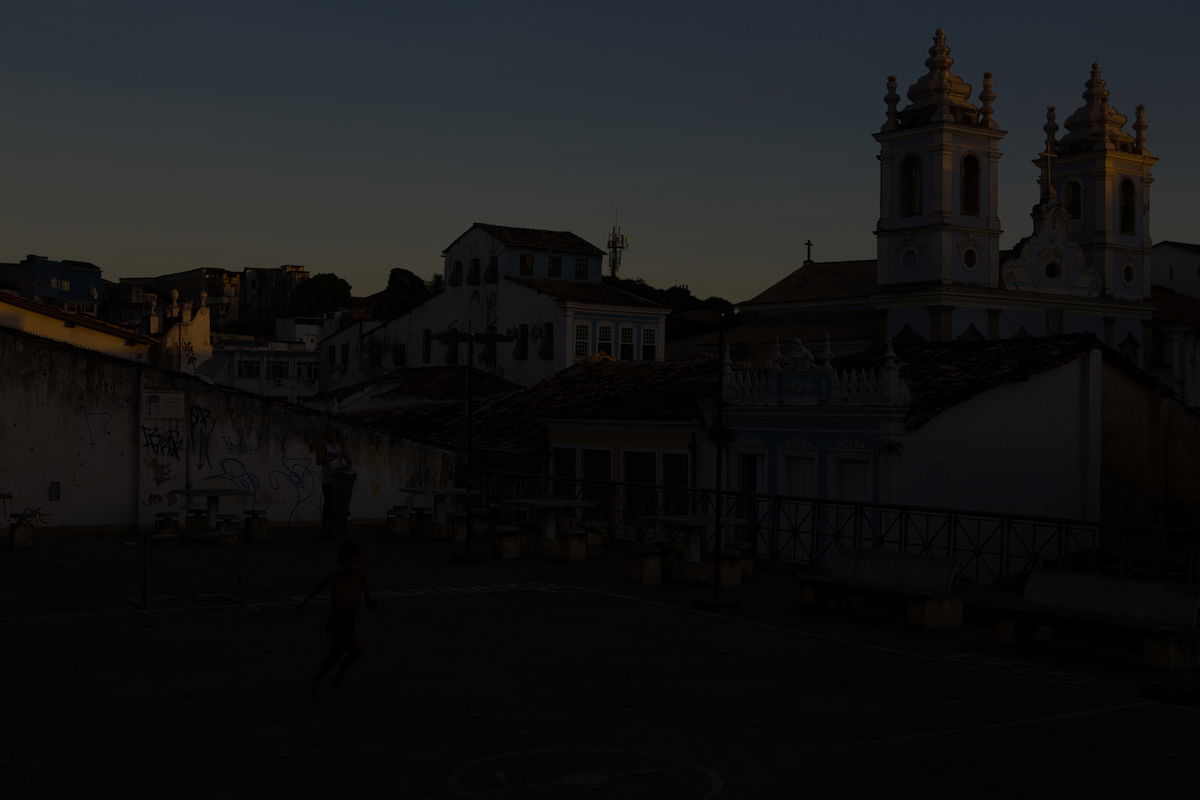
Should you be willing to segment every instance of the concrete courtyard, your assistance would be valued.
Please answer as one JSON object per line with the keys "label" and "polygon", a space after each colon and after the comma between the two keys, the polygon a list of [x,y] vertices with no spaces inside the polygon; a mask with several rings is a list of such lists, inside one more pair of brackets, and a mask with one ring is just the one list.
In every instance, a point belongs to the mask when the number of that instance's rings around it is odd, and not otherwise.
{"label": "concrete courtyard", "polygon": [[694,608],[709,590],[691,586],[635,587],[626,581],[628,553],[610,550],[582,564],[537,560],[455,564],[449,542],[394,542],[368,527],[354,531],[382,608],[360,616],[366,651],[341,692],[310,700],[307,680],[325,655],[324,606],[317,602],[298,615],[295,601],[334,565],[334,546],[301,529],[244,548],[245,606],[193,595],[232,591],[235,548],[164,546],[151,551],[154,603],[148,613],[125,602],[139,592],[141,548],[126,536],[42,537],[32,550],[0,552],[0,627],[4,700],[0,775],[3,797],[53,796],[81,788],[101,796],[172,798],[616,798],[674,800],[816,796],[871,790],[994,798],[1057,793],[1145,793],[1194,783],[1200,764],[1200,682],[1194,674],[1153,674],[1123,655],[1061,645],[1030,651],[1001,646],[982,625],[949,635],[917,633],[887,622],[797,612],[793,576],[760,570],[736,592],[739,607],[714,615]]}

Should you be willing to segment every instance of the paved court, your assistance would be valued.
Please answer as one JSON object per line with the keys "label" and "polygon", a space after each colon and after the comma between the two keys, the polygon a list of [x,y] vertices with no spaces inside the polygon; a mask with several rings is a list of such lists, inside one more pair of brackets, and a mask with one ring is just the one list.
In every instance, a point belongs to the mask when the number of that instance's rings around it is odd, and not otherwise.
{"label": "paved court", "polygon": [[[1200,764],[1200,710],[1192,707],[1196,677],[1148,675],[1131,662],[1068,650],[1008,652],[981,635],[927,636],[882,623],[797,615],[791,607],[788,577],[761,572],[743,591],[738,610],[717,616],[691,608],[704,589],[628,587],[620,553],[580,565],[537,561],[454,564],[444,543],[401,545],[363,534],[367,561],[382,596],[380,612],[361,619],[367,650],[342,693],[310,702],[306,680],[324,655],[323,606],[297,615],[294,600],[330,567],[330,548],[307,538],[245,550],[246,607],[192,600],[163,600],[148,614],[123,603],[136,587],[138,549],[122,544],[43,543],[36,553],[0,553],[4,748],[0,752],[5,797],[41,795],[83,785],[105,795],[134,797],[650,798],[768,798],[881,788],[998,798],[1058,791],[1146,792],[1194,779]],[[154,554],[161,577],[191,590],[219,588],[230,553],[171,547],[171,554]]]}

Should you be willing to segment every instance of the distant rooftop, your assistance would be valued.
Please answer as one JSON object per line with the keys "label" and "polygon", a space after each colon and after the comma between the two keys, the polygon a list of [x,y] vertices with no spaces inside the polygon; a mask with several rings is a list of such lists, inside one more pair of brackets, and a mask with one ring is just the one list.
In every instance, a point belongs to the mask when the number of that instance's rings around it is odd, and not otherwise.
{"label": "distant rooftop", "polygon": [[848,298],[867,297],[877,289],[876,275],[877,260],[865,260],[811,263],[803,265],[778,282],[751,299],[738,304],[740,306],[766,305]]}
{"label": "distant rooftop", "polygon": [[506,246],[511,247],[559,251],[604,256],[605,252],[572,232],[512,227],[477,222],[444,249],[448,250],[470,231],[478,228],[499,240]]}
{"label": "distant rooftop", "polygon": [[538,279],[510,276],[505,279],[560,300],[615,306],[632,306],[650,308],[662,308],[657,304],[604,283],[592,281]]}

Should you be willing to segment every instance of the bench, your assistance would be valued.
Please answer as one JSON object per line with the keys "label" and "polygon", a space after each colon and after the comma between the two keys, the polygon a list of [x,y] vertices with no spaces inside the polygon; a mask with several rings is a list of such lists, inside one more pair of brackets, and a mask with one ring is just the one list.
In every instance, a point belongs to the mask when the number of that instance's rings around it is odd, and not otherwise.
{"label": "bench", "polygon": [[631,561],[630,574],[631,580],[638,585],[649,586],[657,586],[662,584],[662,570],[664,556],[671,551],[671,543],[665,540],[648,540],[634,545]]}
{"label": "bench", "polygon": [[266,510],[256,509],[251,509],[244,512],[244,535],[247,541],[264,541],[269,538],[269,534],[267,514]]}
{"label": "bench", "polygon": [[1119,629],[1143,635],[1143,659],[1147,666],[1170,670],[1200,668],[1200,632],[1196,629],[1200,608],[1200,592],[1194,587],[1168,582],[1042,568],[1028,575],[1020,602],[998,605],[997,633],[1003,640],[1014,641],[1021,633],[1032,632],[1034,638],[1045,640],[1053,638],[1055,623],[1069,623]]}
{"label": "bench", "polygon": [[958,629],[962,624],[962,598],[954,592],[954,582],[959,566],[956,559],[878,550],[839,548],[831,553],[828,575],[798,574],[801,607],[816,607],[827,605],[842,607],[853,606],[870,596],[899,597],[905,601],[905,619],[908,624],[930,630]]}
{"label": "bench", "polygon": [[8,516],[12,519],[9,529],[9,547],[13,549],[32,547],[34,540],[34,531],[31,514],[23,513],[13,513]]}

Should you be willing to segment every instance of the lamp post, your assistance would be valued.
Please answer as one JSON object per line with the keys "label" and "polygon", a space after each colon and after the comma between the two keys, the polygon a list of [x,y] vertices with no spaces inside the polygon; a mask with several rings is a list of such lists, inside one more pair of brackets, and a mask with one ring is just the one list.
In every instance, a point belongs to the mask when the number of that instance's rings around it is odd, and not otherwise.
{"label": "lamp post", "polygon": [[471,384],[471,377],[474,361],[474,347],[476,342],[491,344],[513,341],[513,337],[489,331],[479,333],[452,329],[435,335],[431,337],[442,343],[449,344],[467,343],[468,349],[464,375],[464,392],[467,411],[467,423],[464,488],[466,492],[465,499],[465,517],[466,533],[465,548],[467,557],[470,557],[470,541],[473,529],[471,498],[471,463],[473,439],[473,410]]}

